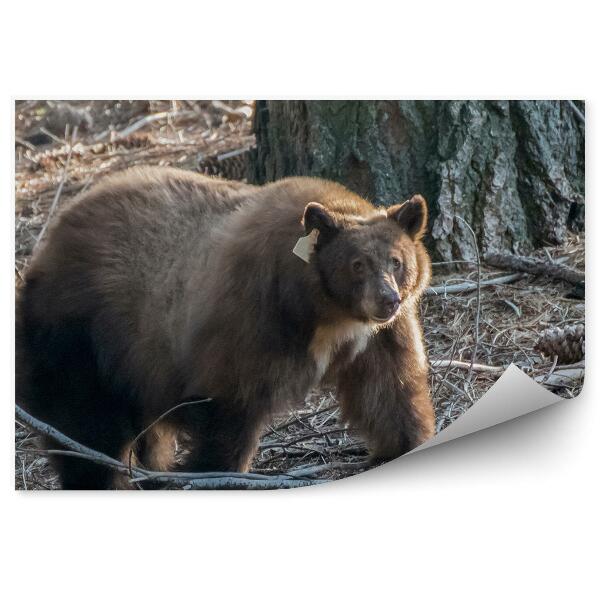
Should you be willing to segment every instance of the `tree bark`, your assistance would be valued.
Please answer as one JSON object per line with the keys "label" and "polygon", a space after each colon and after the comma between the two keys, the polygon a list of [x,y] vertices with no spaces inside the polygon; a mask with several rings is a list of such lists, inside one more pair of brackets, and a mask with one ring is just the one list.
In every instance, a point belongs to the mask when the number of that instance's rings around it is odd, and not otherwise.
{"label": "tree bark", "polygon": [[583,225],[584,165],[584,124],[576,110],[583,112],[583,102],[574,106],[566,101],[258,101],[254,126],[258,145],[250,164],[250,181],[261,183],[292,175],[312,175],[337,180],[377,204],[389,205],[421,192],[428,200],[431,212],[429,244],[436,257],[443,260],[474,260],[476,256],[471,235],[460,216],[473,226],[482,252],[509,252],[523,254],[540,245],[564,243],[568,229],[580,229]]}

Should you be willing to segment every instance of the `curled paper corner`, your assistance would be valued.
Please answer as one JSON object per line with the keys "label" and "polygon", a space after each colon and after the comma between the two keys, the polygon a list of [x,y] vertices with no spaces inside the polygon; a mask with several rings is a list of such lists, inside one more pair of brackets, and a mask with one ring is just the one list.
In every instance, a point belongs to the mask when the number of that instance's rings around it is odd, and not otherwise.
{"label": "curled paper corner", "polygon": [[432,438],[406,454],[405,456],[476,432],[516,418],[523,415],[554,404],[564,399],[545,388],[527,375],[512,363],[502,375],[486,393],[471,407],[462,415]]}

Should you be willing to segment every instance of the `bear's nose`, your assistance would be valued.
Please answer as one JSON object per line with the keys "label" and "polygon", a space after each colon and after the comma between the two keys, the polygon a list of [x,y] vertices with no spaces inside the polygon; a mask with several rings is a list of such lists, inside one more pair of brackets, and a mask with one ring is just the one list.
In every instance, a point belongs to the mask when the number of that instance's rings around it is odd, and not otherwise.
{"label": "bear's nose", "polygon": [[391,315],[395,313],[399,307],[400,303],[400,298],[397,292],[393,290],[386,290],[382,295],[381,299],[382,301],[382,306],[388,315]]}

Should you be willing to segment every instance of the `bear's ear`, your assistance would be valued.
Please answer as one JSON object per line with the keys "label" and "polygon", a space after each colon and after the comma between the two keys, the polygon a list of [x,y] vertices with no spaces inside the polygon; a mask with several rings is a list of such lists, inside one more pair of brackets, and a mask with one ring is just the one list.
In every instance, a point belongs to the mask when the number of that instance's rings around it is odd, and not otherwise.
{"label": "bear's ear", "polygon": [[409,200],[401,204],[390,207],[387,211],[387,216],[397,222],[408,234],[413,240],[417,240],[421,239],[425,232],[427,225],[428,211],[427,204],[424,198],[419,195],[415,195]]}
{"label": "bear's ear", "polygon": [[326,238],[330,237],[338,232],[338,227],[330,213],[326,210],[324,206],[316,202],[311,202],[306,205],[304,212],[303,221],[306,233],[310,233],[314,229],[318,230],[321,237]]}

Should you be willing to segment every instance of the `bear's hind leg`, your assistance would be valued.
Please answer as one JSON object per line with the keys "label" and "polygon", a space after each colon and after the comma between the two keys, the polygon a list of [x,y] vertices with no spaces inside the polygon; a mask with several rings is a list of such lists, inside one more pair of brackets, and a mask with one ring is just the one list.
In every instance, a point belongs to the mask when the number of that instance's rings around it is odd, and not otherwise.
{"label": "bear's hind leg", "polygon": [[[99,372],[95,353],[90,342],[87,323],[79,321],[66,321],[47,326],[36,321],[25,320],[18,331],[19,383],[17,401],[36,418],[47,423],[74,441],[116,459],[121,459],[123,450],[132,437],[132,400],[125,394],[117,393]],[[115,471],[87,460],[53,453],[49,459],[59,476],[63,489],[105,489],[115,487],[114,479]],[[65,449],[52,440],[45,439],[42,444],[49,450]]]}
{"label": "bear's hind leg", "polygon": [[[62,420],[57,422],[55,426],[61,432],[87,447],[117,460],[126,460],[127,452],[132,436],[124,415],[119,415],[116,410],[109,414],[94,414],[80,415],[76,422],[73,413],[68,423]],[[115,470],[87,459],[82,459],[53,453],[50,457],[50,462],[58,474],[62,489],[79,490],[129,489],[126,478]],[[45,440],[44,444],[47,449],[58,449],[65,450],[62,446],[51,440]]]}
{"label": "bear's hind leg", "polygon": [[[94,490],[113,489],[115,487],[115,471],[94,463],[88,460],[58,455],[52,455],[50,459],[50,463],[58,475],[61,484],[61,488],[65,490]],[[47,449],[64,449],[51,442],[45,445]]]}

